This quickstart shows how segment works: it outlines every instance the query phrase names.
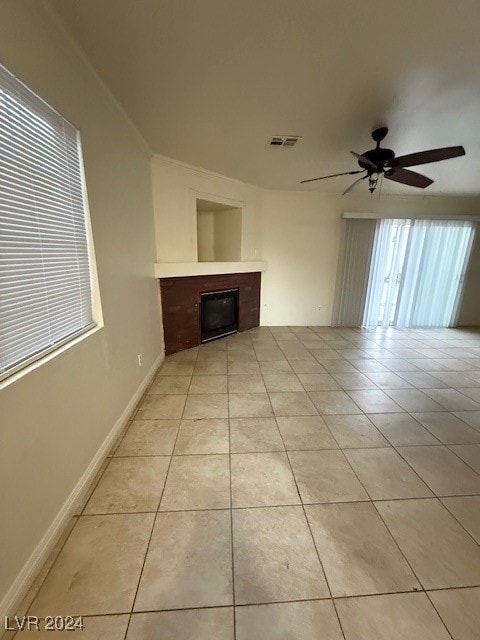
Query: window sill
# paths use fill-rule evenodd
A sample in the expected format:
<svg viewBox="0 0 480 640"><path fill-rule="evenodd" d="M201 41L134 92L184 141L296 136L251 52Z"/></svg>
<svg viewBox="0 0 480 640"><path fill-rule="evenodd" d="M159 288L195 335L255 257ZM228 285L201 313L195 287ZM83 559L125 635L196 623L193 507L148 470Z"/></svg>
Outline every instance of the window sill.
<svg viewBox="0 0 480 640"><path fill-rule="evenodd" d="M0 382L0 390L1 390L12 384L61 354L67 350L93 335L103 328L103 322L87 330L83 333L63 344L32 363L28 364L19 370L13 373Z"/></svg>

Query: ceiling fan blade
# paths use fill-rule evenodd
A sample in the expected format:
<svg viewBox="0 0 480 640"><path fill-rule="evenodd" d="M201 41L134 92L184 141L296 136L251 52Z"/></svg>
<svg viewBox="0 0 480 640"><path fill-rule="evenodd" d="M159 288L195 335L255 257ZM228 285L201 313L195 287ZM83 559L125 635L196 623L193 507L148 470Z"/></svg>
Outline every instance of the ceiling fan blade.
<svg viewBox="0 0 480 640"><path fill-rule="evenodd" d="M390 165L392 168L413 166L435 162L457 157L465 155L465 149L461 146L455 146L453 147L449 147L423 151L402 156L393 159Z"/></svg>
<svg viewBox="0 0 480 640"><path fill-rule="evenodd" d="M378 170L376 165L370 160L366 157L353 151L349 152L354 156L359 160L360 160L371 168L377 171Z"/></svg>
<svg viewBox="0 0 480 640"><path fill-rule="evenodd" d="M427 177L415 172L401 168L396 168L391 171L393 172L386 171L384 174L385 178L396 182L415 187L421 188L425 188L432 184L434 181Z"/></svg>
<svg viewBox="0 0 480 640"><path fill-rule="evenodd" d="M364 177L359 178L352 183L342 194L342 196L347 194L353 190L366 176Z"/></svg>
<svg viewBox="0 0 480 640"><path fill-rule="evenodd" d="M319 180L341 176L346 175L352 175L360 173L362 173L366 170L358 170L354 171L351 171L342 173L334 174L329 175L311 179L308 179L300 181L301 184Z"/></svg>

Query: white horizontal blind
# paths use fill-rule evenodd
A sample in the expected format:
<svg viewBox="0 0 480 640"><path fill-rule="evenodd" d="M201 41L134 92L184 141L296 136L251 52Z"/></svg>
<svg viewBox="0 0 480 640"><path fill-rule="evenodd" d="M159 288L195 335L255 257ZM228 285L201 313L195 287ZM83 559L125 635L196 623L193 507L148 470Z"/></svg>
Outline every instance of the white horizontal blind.
<svg viewBox="0 0 480 640"><path fill-rule="evenodd" d="M93 326L89 258L80 142L77 130L4 68L0 66L0 380Z"/></svg>

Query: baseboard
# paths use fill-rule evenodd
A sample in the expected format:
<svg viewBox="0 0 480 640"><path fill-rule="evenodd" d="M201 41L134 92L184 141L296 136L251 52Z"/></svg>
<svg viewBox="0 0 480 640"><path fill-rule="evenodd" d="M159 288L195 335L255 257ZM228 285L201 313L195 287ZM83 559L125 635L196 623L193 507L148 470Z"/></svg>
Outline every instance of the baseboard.
<svg viewBox="0 0 480 640"><path fill-rule="evenodd" d="M0 622L4 620L6 615L12 617L17 611L35 578L53 550L62 533L84 498L91 484L116 440L126 425L135 407L164 359L164 353L156 358L150 369L98 450L85 471L64 503L39 543L19 573L8 591L0 603ZM0 627L0 638L3 631Z"/></svg>

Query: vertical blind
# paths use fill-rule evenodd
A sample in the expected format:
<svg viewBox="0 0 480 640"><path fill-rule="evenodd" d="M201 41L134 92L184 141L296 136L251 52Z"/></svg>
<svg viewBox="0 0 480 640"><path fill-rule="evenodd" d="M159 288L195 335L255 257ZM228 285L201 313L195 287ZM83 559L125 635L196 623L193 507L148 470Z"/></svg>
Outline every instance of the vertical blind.
<svg viewBox="0 0 480 640"><path fill-rule="evenodd" d="M78 131L68 122L4 68L0 66L0 380L94 326L92 315L91 283L81 150Z"/></svg>
<svg viewBox="0 0 480 640"><path fill-rule="evenodd" d="M369 272L376 227L376 221L368 219L349 219L344 222L344 239L341 252L336 285L333 321L333 326L356 327L361 325L364 311Z"/></svg>
<svg viewBox="0 0 480 640"><path fill-rule="evenodd" d="M454 326L475 232L474 222L458 220L402 220L386 219L378 221L375 237L364 316L362 326L368 327L389 326L422 328Z"/></svg>
<svg viewBox="0 0 480 640"><path fill-rule="evenodd" d="M475 228L473 223L468 221L430 220L415 220L411 228L400 289L395 324L399 327L446 327L454 325L458 305L465 277L473 241Z"/></svg>

